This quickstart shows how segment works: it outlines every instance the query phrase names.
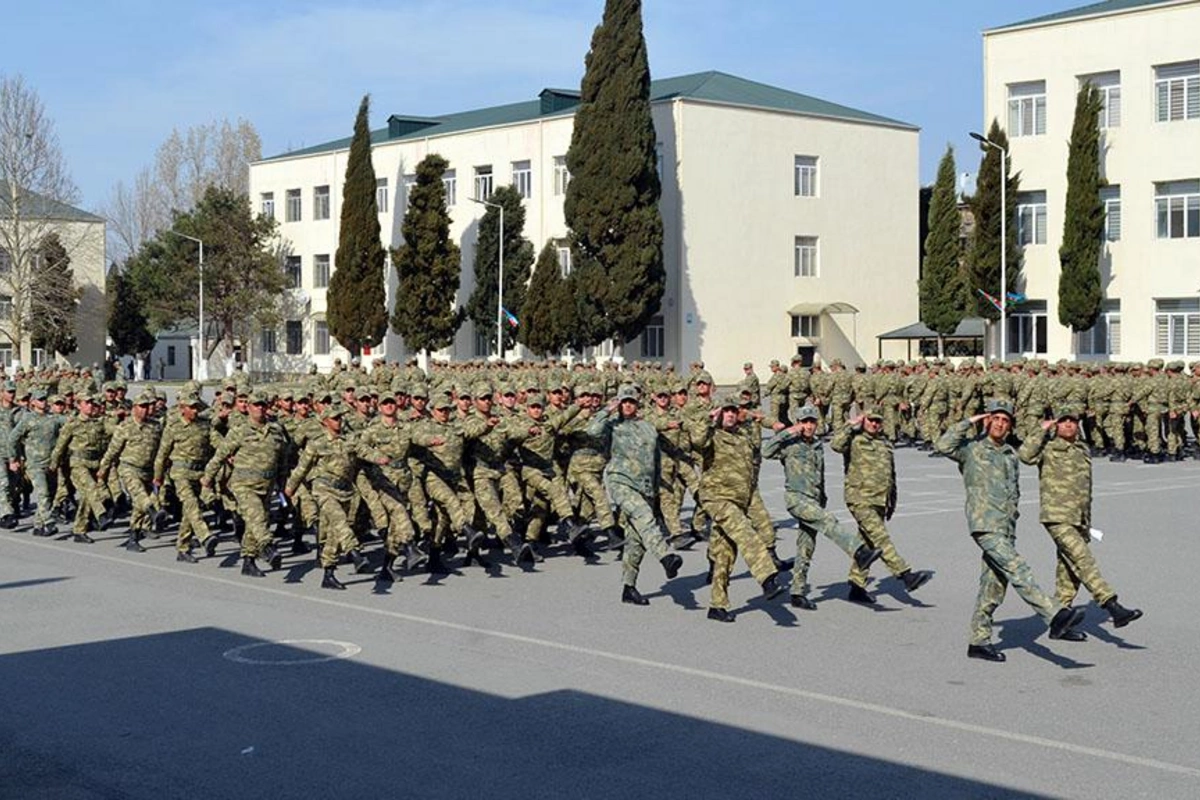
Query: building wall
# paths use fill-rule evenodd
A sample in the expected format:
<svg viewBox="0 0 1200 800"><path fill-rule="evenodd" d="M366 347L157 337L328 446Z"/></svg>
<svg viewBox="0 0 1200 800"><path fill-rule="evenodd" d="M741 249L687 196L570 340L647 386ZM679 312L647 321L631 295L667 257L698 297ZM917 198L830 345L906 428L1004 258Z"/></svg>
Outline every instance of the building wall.
<svg viewBox="0 0 1200 800"><path fill-rule="evenodd" d="M874 359L875 335L917 319L917 134L914 130L822 120L777 112L701 104L677 99L652 106L661 155L664 257L668 279L663 299L664 361L704 360L718 381L736 382L746 358L761 362L795 353L787 310L801 301L849 302L861 310L857 316L826 317L819 347L824 358ZM394 247L401 242L404 179L430 151L444 156L456 172L458 201L451 207L451 236L462 247L464 270L458 302L464 304L474 287L472 267L477 223L487 209L472 202L475 166L491 163L496 187L510 182L512 161L531 161L534 190L526 205L525 235L539 252L546 240L566 237L561 195L555 195L554 157L566 155L574 118L568 115L486 130L375 145L372 156L378 176L388 178L389 212L380 215L383 242ZM313 255L335 255L347 150L260 162L251 166L250 193L257 210L263 192L272 192L281 234L302 259L303 287L288 298L295 319L304 319L305 355L284 357L284 333L277 333L278 356L260 357L253 341L253 370L304 372L311 361L324 370L346 352L335 346L327 356L312 356L313 320L326 310L326 290L313 288ZM800 280L793 277L794 236L821 235L822 277ZM819 199L793 197L795 154L819 155L824 169ZM331 186L330 220L312 221L312 189L322 184ZM473 326L468 321L444 356L475 358ZM287 189L302 189L302 221L284 222ZM385 344L369 356L406 357L400 338L389 332ZM641 341L626 344L625 358L641 358ZM388 303L391 307L396 285L394 270L388 269ZM869 220L869 236L861 228Z"/></svg>
<svg viewBox="0 0 1200 800"><path fill-rule="evenodd" d="M1012 171L1021 173L1021 190L1047 192L1047 242L1025 247L1026 296L1048 302L1048 358L1073 357L1077 352L1075 337L1057 321L1059 261L1066 190L1066 165L1076 96L1082 76L1119 70L1122 107L1120 125L1103 131L1103 171L1110 184L1120 184L1122 223L1121 240L1106 244L1102 265L1106 298L1120 300L1121 350L1114 360L1141 360L1155 356L1155 298L1196 298L1200 283L1200 238L1157 239L1154 182L1200 178L1200 119L1160 123L1155 120L1155 65L1200 59L1200 2L1144 8L1133 12L984 34L984 131L994 118L1007 129L1008 86L1017 82L1046 81L1046 134L1010 137Z"/></svg>

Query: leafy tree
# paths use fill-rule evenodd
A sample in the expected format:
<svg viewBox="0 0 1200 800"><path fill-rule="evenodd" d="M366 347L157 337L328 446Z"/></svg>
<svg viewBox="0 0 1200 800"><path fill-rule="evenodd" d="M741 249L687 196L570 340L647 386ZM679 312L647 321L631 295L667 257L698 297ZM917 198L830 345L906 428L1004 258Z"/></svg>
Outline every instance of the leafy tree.
<svg viewBox="0 0 1200 800"><path fill-rule="evenodd" d="M965 315L964 290L960 260L959 241L961 222L957 205L956 172L953 148L949 145L940 163L928 211L928 233L924 243L924 258L920 288L921 319L931 329L939 334L939 351L942 346L943 337L952 334Z"/></svg>
<svg viewBox="0 0 1200 800"><path fill-rule="evenodd" d="M656 139L649 99L650 76L646 45L642 28L641 0L607 0L602 21L594 32L581 86L581 98L566 159L572 178L565 197L564 214L571 233L574 266L586 276L589 293L576 299L595 309L603 325L585 327L579 331L588 344L596 344L611 336L620 343L638 336L650 318L658 313L665 284L662 250L663 230L658 205L661 189L657 168ZM593 263L600 268L604 280L592 286L595 275L588 265Z"/></svg>
<svg viewBox="0 0 1200 800"><path fill-rule="evenodd" d="M384 275L386 252L381 244L376 195L376 177L371 158L370 132L368 126L369 96L364 96L359 107L348 157L342 203L339 242L335 257L335 271L329 281L327 319L330 333L354 356L359 355L363 347L373 347L382 341L388 326Z"/></svg>
<svg viewBox="0 0 1200 800"><path fill-rule="evenodd" d="M998 149L981 144L984 153L978 174L976 192L970 203L975 219L975 236L968 262L971 281L970 292L974 300L975 315L994 320L998 319L999 311L976 290L981 290L1003 301L999 295L1015 291L1021 284L1022 251L1018 244L1015 217L1020 180L1019 175L1009 175L1009 166ZM1001 238L1000 233L1002 214L1007 216L1007 272L1004 293L1000 290ZM1006 150L1009 146L1006 134L995 119L988 133L988 139ZM1002 213L1000 201L1002 173L1007 181L1007 208Z"/></svg>
<svg viewBox="0 0 1200 800"><path fill-rule="evenodd" d="M608 322L603 314L602 299L611 288L611 283L602 267L595 260L585 260L581 263L574 264L564 284L565 290L562 298L555 306L556 319L565 339L565 344L581 354L584 347L604 341L609 335Z"/></svg>
<svg viewBox="0 0 1200 800"><path fill-rule="evenodd" d="M247 196L225 188L209 186L195 210L176 214L171 229L204 241L204 296L206 327L217 335L206 338L205 361L223 344L228 355L236 338L247 338L253 329L277 327L280 319L280 302L287 286L281 255L275 244L278 224L274 219L252 214ZM127 263L128 274L155 330L196 320L198 308L198 257L195 243L166 231L141 245L137 254Z"/></svg>
<svg viewBox="0 0 1200 800"><path fill-rule="evenodd" d="M524 309L526 292L534 259L533 244L524 238L525 210L519 192L511 186L497 188L488 200L503 207L504 235L504 308L514 314ZM494 347L497 309L497 288L499 268L499 208L489 207L479 223L474 256L475 288L467 304L467 314L474 324L477 331L489 331L490 346ZM511 349L517 340L517 333L512 327L504 325L504 350Z"/></svg>
<svg viewBox="0 0 1200 800"><path fill-rule="evenodd" d="M108 333L112 340L114 351L119 354L136 354L153 348L155 339L148 329L147 319L143 312L132 282L124 272L114 264L108 274L106 294L109 299L108 322Z"/></svg>
<svg viewBox="0 0 1200 800"><path fill-rule="evenodd" d="M563 326L562 311L566 305L573 314L574 301L566 281L563 280L555 243L551 240L546 243L538 257L521 311L518 340L536 354L544 356L561 351L568 343Z"/></svg>
<svg viewBox="0 0 1200 800"><path fill-rule="evenodd" d="M1067 166L1068 184L1065 205L1063 241L1059 251L1060 263L1058 316L1060 323L1077 332L1092 328L1101 309L1102 291L1099 261L1103 244L1104 222L1104 207L1100 197L1100 189L1105 183L1100 174L1100 139L1098 119L1103 103L1099 90L1089 81L1078 92Z"/></svg>
<svg viewBox="0 0 1200 800"><path fill-rule="evenodd" d="M66 356L79 349L75 334L78 303L83 293L75 283L70 257L57 233L51 232L42 241L38 249L38 266L36 278L31 288L30 309L32 314L29 329L32 347L44 349L49 354L58 353Z"/></svg>
<svg viewBox="0 0 1200 800"><path fill-rule="evenodd" d="M412 351L438 350L450 344L464 317L463 312L454 305L459 285L461 264L460 249L449 238L450 219L447 212L442 177L448 166L447 160L437 154L430 154L417 165L416 182L409 193L409 203L402 225L403 244L393 251L393 260L399 279L397 297L391 320L392 327L403 337L406 345Z"/></svg>

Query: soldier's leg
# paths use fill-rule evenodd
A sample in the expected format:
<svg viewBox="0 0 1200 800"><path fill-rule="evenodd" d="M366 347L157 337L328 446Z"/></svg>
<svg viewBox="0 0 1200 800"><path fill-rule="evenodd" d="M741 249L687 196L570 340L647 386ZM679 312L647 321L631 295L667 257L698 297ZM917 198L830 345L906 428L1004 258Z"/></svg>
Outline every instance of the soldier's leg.
<svg viewBox="0 0 1200 800"><path fill-rule="evenodd" d="M355 480L355 488L360 499L367 507L371 517L373 529L378 531L386 529L388 524L388 515L379 496L379 492L375 489L366 473L360 471Z"/></svg>
<svg viewBox="0 0 1200 800"><path fill-rule="evenodd" d="M268 513L269 493L260 494L249 488L239 485L232 485L230 490L236 502L244 527L240 552L242 557L257 558L271 541L272 536L268 528Z"/></svg>
<svg viewBox="0 0 1200 800"><path fill-rule="evenodd" d="M474 491L475 503L481 512L487 524L491 526L502 542L506 540L512 535L512 529L501 500L498 479L490 476L476 474L474 478Z"/></svg>
<svg viewBox="0 0 1200 800"><path fill-rule="evenodd" d="M973 536L983 551L985 559L995 572L1003 576L1004 580L1013 587L1020 597L1048 623L1063 606L1046 595L1037 583L1028 564L1015 548L1015 534L981 533Z"/></svg>
<svg viewBox="0 0 1200 800"><path fill-rule="evenodd" d="M522 514L525 508L524 491L516 471L508 467L499 479L499 486L502 508L506 517L511 520Z"/></svg>
<svg viewBox="0 0 1200 800"><path fill-rule="evenodd" d="M150 515L153 505L153 500L141 471L129 468L120 468L119 472L122 484L132 504L130 516L130 529L137 531L148 531L150 524Z"/></svg>
<svg viewBox="0 0 1200 800"><path fill-rule="evenodd" d="M458 495L445 479L432 472L427 472L425 478L425 491L428 497L442 513L455 533L461 530L469 521Z"/></svg>
<svg viewBox="0 0 1200 800"><path fill-rule="evenodd" d="M884 417L883 422L883 430L884 434L888 440L894 443L896 441L899 428L898 419L898 409L894 406L884 406L883 413Z"/></svg>
<svg viewBox="0 0 1200 800"><path fill-rule="evenodd" d="M665 532L660 525L647 499L635 491L626 487L614 487L613 500L618 503L626 529L626 535L623 557L623 581L625 586L635 587L645 551L649 551L653 558L660 560L669 553L665 538Z"/></svg>
<svg viewBox="0 0 1200 800"><path fill-rule="evenodd" d="M1105 430L1112 448L1115 453L1123 453L1126 447L1125 425L1126 421L1124 415L1117 413L1111 412L1105 416Z"/></svg>
<svg viewBox="0 0 1200 800"><path fill-rule="evenodd" d="M175 490L180 502L181 516L176 545L177 550L182 552L191 549L193 539L203 543L208 542L212 535L204 519L198 494L198 482L189 478L181 477L174 481Z"/></svg>
<svg viewBox="0 0 1200 800"><path fill-rule="evenodd" d="M814 529L801 520L797 526L796 549L796 555L792 573L790 592L791 596L807 596L811 588L808 582L808 574L815 548L815 542Z"/></svg>
<svg viewBox="0 0 1200 800"><path fill-rule="evenodd" d="M602 529L607 529L615 526L616 522L611 505L600 474L585 470L580 470L577 474L577 483L581 497L587 498L593 509L593 518L596 524Z"/></svg>
<svg viewBox="0 0 1200 800"><path fill-rule="evenodd" d="M385 548L387 553L394 556L399 555L403 552L404 547L415 540L415 531L405 504L405 499L398 488L391 484L378 487L379 497L388 517L387 535L385 541Z"/></svg>
<svg viewBox="0 0 1200 800"><path fill-rule="evenodd" d="M751 494L751 500L747 510L747 516L767 551L774 551L776 544L776 533L773 521L769 512L766 507L759 490L755 488Z"/></svg>
<svg viewBox="0 0 1200 800"><path fill-rule="evenodd" d="M98 484L90 470L85 467L72 467L73 481L77 489L78 497L78 508L73 528L74 533L85 533L90 516L99 519L106 511L102 494L102 485Z"/></svg>
<svg viewBox="0 0 1200 800"><path fill-rule="evenodd" d="M985 645L991 643L994 613L1004 599L1007 583L1003 573L994 568L989 560L985 551L981 561L981 569L978 592L974 611L972 615L969 645Z"/></svg>
<svg viewBox="0 0 1200 800"><path fill-rule="evenodd" d="M47 471L33 466L27 466L27 473L33 486L33 494L36 507L34 522L35 528L44 529L50 524L50 508L52 497Z"/></svg>
<svg viewBox="0 0 1200 800"><path fill-rule="evenodd" d="M745 511L732 502L724 501L713 501L706 504L706 509L711 515L715 526L720 526L727 536L737 547L756 581L761 584L776 573L774 562L758 533L754 528Z"/></svg>
<svg viewBox="0 0 1200 800"><path fill-rule="evenodd" d="M682 491L683 487L676 475L674 468L664 469L660 473L660 478L658 490L658 505L663 524L670 538L678 537L683 535L681 520Z"/></svg>
<svg viewBox="0 0 1200 800"><path fill-rule="evenodd" d="M340 556L358 550L358 541L350 524L349 511L349 501L344 501L319 491L314 493L320 510L321 526L326 532L326 540L320 556L321 566L327 569L336 567Z"/></svg>
<svg viewBox="0 0 1200 800"><path fill-rule="evenodd" d="M419 536L429 537L433 529L433 522L429 510L428 497L425 490L423 481L415 478L408 489L408 507L410 516Z"/></svg>
<svg viewBox="0 0 1200 800"><path fill-rule="evenodd" d="M891 573L897 576L909 570L909 566L896 550L889 535L883 516L884 508L876 506L855 504L847 506L858 525L859 533L865 542L873 548L883 550L881 558ZM853 562L849 574L849 581L860 587L865 587L869 576L869 570L863 569Z"/></svg>
<svg viewBox="0 0 1200 800"><path fill-rule="evenodd" d="M708 546L708 557L712 564L712 574L710 604L710 608L729 610L728 588L731 571L737 555L737 549L734 543L716 523L714 525Z"/></svg>
<svg viewBox="0 0 1200 800"><path fill-rule="evenodd" d="M528 469L523 472L523 478L527 488L540 497L545 499L546 503L560 519L566 519L573 516L573 510L562 479L558 477L549 477L537 470Z"/></svg>
<svg viewBox="0 0 1200 800"><path fill-rule="evenodd" d="M1056 546L1059 560L1068 576L1068 581L1065 585L1060 576L1057 586L1057 598L1062 605L1069 605L1075 597L1080 583L1084 585L1097 604L1102 606L1116 595L1113 589L1104 579L1089 546L1089 538L1084 527L1062 524L1046 524L1047 529Z"/></svg>

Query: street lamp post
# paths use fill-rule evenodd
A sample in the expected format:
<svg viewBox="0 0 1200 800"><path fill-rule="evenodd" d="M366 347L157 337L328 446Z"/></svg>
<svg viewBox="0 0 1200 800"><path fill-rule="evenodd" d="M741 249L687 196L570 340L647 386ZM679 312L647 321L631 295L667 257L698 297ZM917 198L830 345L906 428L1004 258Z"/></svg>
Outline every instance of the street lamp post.
<svg viewBox="0 0 1200 800"><path fill-rule="evenodd" d="M1007 360L1007 328L1006 324L1007 292L1007 233L1006 229L1007 221L1007 204L1006 199L1008 152L1007 148L1003 147L977 132L970 132L970 136L985 146L993 148L999 151L1002 157L1000 182L1001 190L1001 254L1000 258L1001 272L1000 281L1001 285L1000 298L1000 358L1002 362Z"/></svg>
<svg viewBox="0 0 1200 800"><path fill-rule="evenodd" d="M182 238L196 242L199 246L199 260L198 264L199 278L198 332L199 352L197 362L197 379L201 381L207 380L207 364L205 351L204 300L203 292L204 288L204 243L201 239L170 229L169 232Z"/></svg>
<svg viewBox="0 0 1200 800"><path fill-rule="evenodd" d="M499 210L498 262L498 286L497 315L497 353L500 360L504 359L503 330L503 322L504 316L503 312L504 250L504 209L503 205L476 198L469 198L472 202Z"/></svg>

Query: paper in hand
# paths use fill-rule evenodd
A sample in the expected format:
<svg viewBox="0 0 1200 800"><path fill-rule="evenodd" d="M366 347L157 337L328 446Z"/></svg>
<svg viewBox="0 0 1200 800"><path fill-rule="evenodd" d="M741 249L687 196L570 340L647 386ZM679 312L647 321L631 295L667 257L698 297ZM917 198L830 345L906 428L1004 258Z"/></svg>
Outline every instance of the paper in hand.
<svg viewBox="0 0 1200 800"><path fill-rule="evenodd" d="M1102 541L1104 534L1102 530L1094 528L1090 528L1089 533L1091 539L1097 541L1097 542Z"/></svg>

